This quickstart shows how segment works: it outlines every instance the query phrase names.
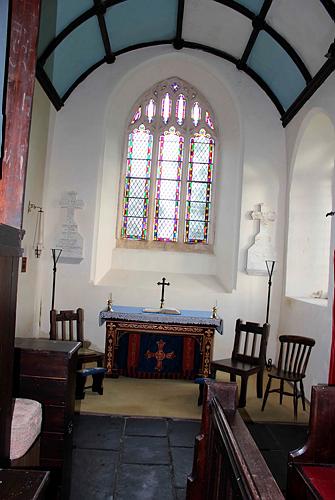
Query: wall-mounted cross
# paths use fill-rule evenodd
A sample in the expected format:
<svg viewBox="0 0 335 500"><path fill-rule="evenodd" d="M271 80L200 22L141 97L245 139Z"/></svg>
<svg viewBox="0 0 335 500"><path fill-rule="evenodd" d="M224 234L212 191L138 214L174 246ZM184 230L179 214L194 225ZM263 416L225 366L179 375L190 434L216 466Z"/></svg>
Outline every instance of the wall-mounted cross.
<svg viewBox="0 0 335 500"><path fill-rule="evenodd" d="M157 282L157 283L158 286L162 286L161 298L160 303L160 308L162 309L164 305L164 300L165 286L170 286L170 283L166 281L166 279L167 278L163 277L161 282Z"/></svg>

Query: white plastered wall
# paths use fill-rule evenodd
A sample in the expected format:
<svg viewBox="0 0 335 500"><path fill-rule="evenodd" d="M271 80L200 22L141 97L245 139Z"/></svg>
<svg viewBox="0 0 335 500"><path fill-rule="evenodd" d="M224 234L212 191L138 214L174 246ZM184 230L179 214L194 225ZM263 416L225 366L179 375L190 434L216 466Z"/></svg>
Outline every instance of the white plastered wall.
<svg viewBox="0 0 335 500"><path fill-rule="evenodd" d="M224 336L215 338L215 356L220 357L231 353L234 323L237 317L252 321L264 322L266 309L267 278L263 276L250 276L245 273L246 250L252 243L257 230L257 222L250 220L249 213L261 201L278 213L275 228L277 256L276 270L273 281L270 316L271 330L268 355L274 358L282 287L283 239L285 206L286 172L285 135L276 109L261 89L247 76L229 63L198 51L185 50L177 52L167 47L156 47L137 51L118 57L116 64L99 68L74 91L62 110L57 113L49 142L47 173L47 184L44 195L46 216L45 241L46 252L42 255L43 279L41 294L42 308L41 335L49 330L48 318L51 300L52 272L51 248L55 246L55 235L64 218L64 211L58 205L64 191L74 190L85 203L84 209L76 212L75 218L84 241L84 260L78 265L58 264L55 305L57 309L85 307L85 335L97 347L104 348L104 328L98 327L98 314L112 291L115 304L149 306L158 304L159 292L155 279L149 280L142 253L131 260L137 272L124 274L126 256L114 255L116 210L118 201L120 164L124 144L123 131L129 111L138 96L154 83L170 76L179 76L199 88L213 107L219 124L221 144L218 181L220 195L216 199L216 233L215 254L206 260L208 274L194 264L193 273L183 276L182 282L177 282L181 275L180 268L173 270L173 257L156 259L152 277L165 275L167 262L172 273L166 274L172 285L167 291L167 305L183 308L208 310L217 299L220 314L224 319ZM131 102L122 101L122 96Z"/></svg>
<svg viewBox="0 0 335 500"><path fill-rule="evenodd" d="M311 337L316 340L316 344L313 348L305 382L306 396L309 400L311 386L320 383L327 383L328 376L331 341L332 305L333 295L333 263L332 258L335 240L333 221L327 221L332 225L331 232L331 240L329 252L329 276L328 299L327 305L314 304L307 301L287 297L284 291L280 318L279 333L295 334ZM287 152L289 171L288 196L297 153L301 139L311 119L317 113L324 113L329 119L335 129L335 101L334 96L335 78L333 74L306 104L286 128ZM333 182L333 204L334 202L334 180ZM327 211L333 210L330 206ZM327 213L322 213L324 218Z"/></svg>
<svg viewBox="0 0 335 500"><path fill-rule="evenodd" d="M51 103L36 80L33 101L33 115L30 132L30 141L27 168L28 172L25 190L25 198L23 216L23 229L25 233L22 243L23 255L27 260L26 271L22 273L20 260L18 285L16 331L16 336L26 336L31 337L38 336L40 331L40 319L42 300L41 282L42 260L35 257L33 245L37 218L37 209L28 212L29 201L45 209L43 196L45 175L45 167L47 160L48 138L48 131L52 129L51 116L55 115L51 110Z"/></svg>

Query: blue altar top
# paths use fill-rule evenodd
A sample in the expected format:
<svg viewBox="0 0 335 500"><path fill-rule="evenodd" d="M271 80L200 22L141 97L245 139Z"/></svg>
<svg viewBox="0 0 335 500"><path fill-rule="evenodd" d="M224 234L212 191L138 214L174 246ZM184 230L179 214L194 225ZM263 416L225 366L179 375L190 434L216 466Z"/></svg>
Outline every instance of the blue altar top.
<svg viewBox="0 0 335 500"><path fill-rule="evenodd" d="M221 334L223 333L223 321L220 317L215 319L211 317L211 312L207 311L191 310L181 310L179 314L166 314L151 312L143 312L144 308L127 306L113 306L113 311L104 310L99 313L99 327L107 320L123 320L145 322L183 324L206 326L214 326L217 331Z"/></svg>

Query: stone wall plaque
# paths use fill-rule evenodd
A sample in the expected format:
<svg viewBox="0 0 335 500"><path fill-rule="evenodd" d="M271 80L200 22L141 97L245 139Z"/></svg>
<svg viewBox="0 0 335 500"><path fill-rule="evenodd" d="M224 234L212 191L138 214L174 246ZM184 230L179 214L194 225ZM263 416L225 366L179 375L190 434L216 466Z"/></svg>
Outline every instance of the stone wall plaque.
<svg viewBox="0 0 335 500"><path fill-rule="evenodd" d="M263 203L260 203L257 210L251 211L250 214L251 219L259 221L259 232L256 234L254 242L247 251L247 260L246 271L248 274L263 275L268 275L265 260L276 260L276 253L272 241L273 224L276 218L276 214L274 211L267 209Z"/></svg>
<svg viewBox="0 0 335 500"><path fill-rule="evenodd" d="M76 209L82 209L84 205L83 201L77 199L77 193L74 191L69 191L64 194L60 202L60 207L66 209L65 221L62 225L60 233L55 246L62 249L62 252L58 262L69 263L80 263L83 259L83 239L78 231L78 227L74 219L74 214Z"/></svg>

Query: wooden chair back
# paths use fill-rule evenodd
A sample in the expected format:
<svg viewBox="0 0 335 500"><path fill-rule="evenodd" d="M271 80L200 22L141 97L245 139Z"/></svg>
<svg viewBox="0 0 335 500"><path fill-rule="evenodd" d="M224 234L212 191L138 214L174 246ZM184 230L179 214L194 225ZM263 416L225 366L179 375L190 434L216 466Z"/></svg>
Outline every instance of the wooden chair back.
<svg viewBox="0 0 335 500"><path fill-rule="evenodd" d="M266 352L270 326L267 322L262 325L258 323L250 322L243 323L241 319L236 320L234 345L232 355L232 360L259 365L264 367L266 362Z"/></svg>
<svg viewBox="0 0 335 500"><path fill-rule="evenodd" d="M56 310L50 310L50 340L66 340L82 342L83 344L84 338L83 330L84 312L82 308L78 308L76 311L70 310L61 310L58 314Z"/></svg>
<svg viewBox="0 0 335 500"><path fill-rule="evenodd" d="M315 345L315 340L308 337L288 335L282 335L279 337L280 345L280 350L278 362L278 369L288 374L293 374L304 378L312 347Z"/></svg>

